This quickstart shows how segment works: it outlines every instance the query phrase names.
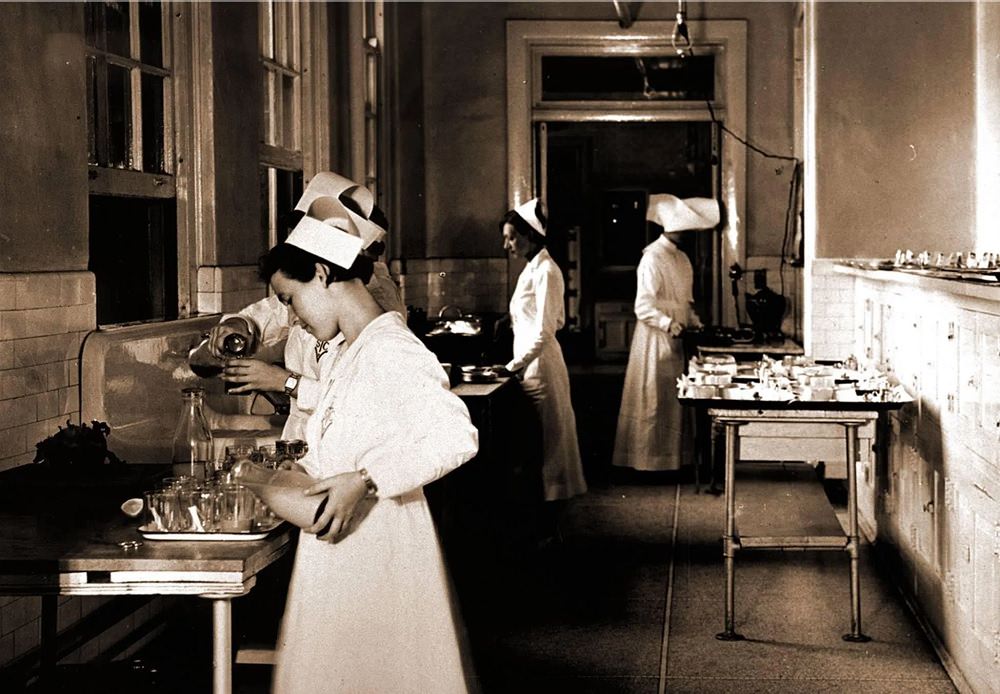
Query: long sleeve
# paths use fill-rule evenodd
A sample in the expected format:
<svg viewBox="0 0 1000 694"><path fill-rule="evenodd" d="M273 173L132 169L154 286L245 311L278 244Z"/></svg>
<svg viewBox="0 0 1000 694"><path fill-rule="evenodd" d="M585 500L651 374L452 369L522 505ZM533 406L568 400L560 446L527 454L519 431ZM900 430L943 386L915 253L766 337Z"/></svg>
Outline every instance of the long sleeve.
<svg viewBox="0 0 1000 694"><path fill-rule="evenodd" d="M227 314L223 316L223 320L237 316L249 320L257 329L261 343L267 345L278 343L288 336L289 320L287 307L275 296L269 296L245 307L236 314Z"/></svg>
<svg viewBox="0 0 1000 694"><path fill-rule="evenodd" d="M528 339L520 343L528 345L527 349L519 353L515 352L514 359L505 366L509 371L519 371L540 355L543 347L547 341L556 339L554 334L561 326L561 318L563 314L563 287L559 267L550 262L539 266L534 272L532 285L535 308L534 315L527 321L522 319L515 324L515 331L525 331Z"/></svg>
<svg viewBox="0 0 1000 694"><path fill-rule="evenodd" d="M373 382L373 391L366 394L372 403L393 403L391 411L381 412L372 446L366 450L358 461L356 466L366 468L378 488L380 498L392 498L416 489L441 477L472 458L478 451L478 431L472 423L467 408L460 398L450 391L443 370L432 355L420 344L405 344L401 350L381 351L372 365L379 375Z"/></svg>
<svg viewBox="0 0 1000 694"><path fill-rule="evenodd" d="M651 327L666 332L668 331L674 319L657 307L657 303L662 301L661 295L662 291L660 275L654 266L653 259L647 252L640 260L637 272L637 291L634 306L636 318Z"/></svg>

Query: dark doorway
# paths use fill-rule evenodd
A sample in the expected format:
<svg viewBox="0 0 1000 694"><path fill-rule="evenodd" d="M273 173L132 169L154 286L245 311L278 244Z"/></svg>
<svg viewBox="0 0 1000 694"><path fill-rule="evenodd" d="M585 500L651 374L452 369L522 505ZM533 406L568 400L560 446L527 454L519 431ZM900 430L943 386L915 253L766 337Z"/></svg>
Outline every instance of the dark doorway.
<svg viewBox="0 0 1000 694"><path fill-rule="evenodd" d="M567 274L567 332L561 337L569 363L623 362L627 357L634 317L632 311L636 288L635 270L643 248L657 236L660 228L645 221L647 195L666 192L681 197L715 197L718 189L718 139L712 122L554 122L541 125L538 142L545 142L546 196L549 212L549 250ZM696 309L704 322L712 321L718 296L718 232L693 234L680 243L694 264Z"/></svg>

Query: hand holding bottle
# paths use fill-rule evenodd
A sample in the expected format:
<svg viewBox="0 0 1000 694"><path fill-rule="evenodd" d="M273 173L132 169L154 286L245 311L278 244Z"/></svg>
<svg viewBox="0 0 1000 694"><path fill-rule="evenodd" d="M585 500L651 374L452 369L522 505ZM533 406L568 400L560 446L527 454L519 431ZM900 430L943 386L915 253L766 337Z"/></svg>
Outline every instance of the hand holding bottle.
<svg viewBox="0 0 1000 694"><path fill-rule="evenodd" d="M208 345L211 352L216 358L244 358L251 357L256 351L258 341L248 322L242 318L236 317L231 317L222 321L210 330L208 340Z"/></svg>
<svg viewBox="0 0 1000 694"><path fill-rule="evenodd" d="M226 360L222 376L223 380L228 383L227 392L232 393L244 393L256 390L276 392L281 392L290 372L283 368L255 359L234 358Z"/></svg>

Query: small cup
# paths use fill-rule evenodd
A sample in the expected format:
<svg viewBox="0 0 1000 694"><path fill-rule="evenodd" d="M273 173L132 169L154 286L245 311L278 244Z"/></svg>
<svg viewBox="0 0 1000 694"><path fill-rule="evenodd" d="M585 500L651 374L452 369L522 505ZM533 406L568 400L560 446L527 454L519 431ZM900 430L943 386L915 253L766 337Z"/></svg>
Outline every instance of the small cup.
<svg viewBox="0 0 1000 694"><path fill-rule="evenodd" d="M218 511L216 526L220 532L248 532L252 530L256 511L256 498L248 488L238 484L229 483L220 485L220 504Z"/></svg>

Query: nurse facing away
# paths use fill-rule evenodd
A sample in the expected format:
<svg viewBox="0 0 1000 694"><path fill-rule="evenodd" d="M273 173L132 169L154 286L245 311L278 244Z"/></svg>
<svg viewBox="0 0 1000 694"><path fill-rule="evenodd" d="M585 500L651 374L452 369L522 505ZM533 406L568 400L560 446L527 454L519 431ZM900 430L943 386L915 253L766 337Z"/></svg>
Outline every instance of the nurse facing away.
<svg viewBox="0 0 1000 694"><path fill-rule="evenodd" d="M667 471L680 469L682 462L682 407L676 396L676 380L684 371L684 353L681 335L685 328L700 327L701 323L693 308L693 270L689 258L675 243L682 232L711 229L719 224L720 214L718 200L699 197L683 199L667 194L654 194L649 197L646 218L662 227L663 233L644 249L637 268L637 290L634 309L637 320L631 345L615 439L613 465L645 471Z"/></svg>

